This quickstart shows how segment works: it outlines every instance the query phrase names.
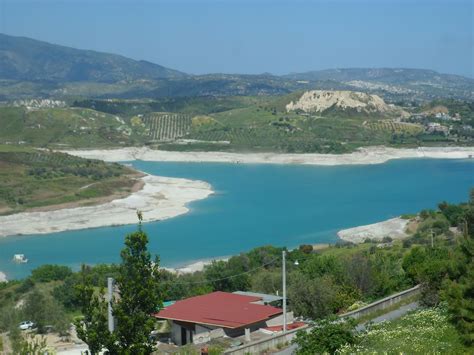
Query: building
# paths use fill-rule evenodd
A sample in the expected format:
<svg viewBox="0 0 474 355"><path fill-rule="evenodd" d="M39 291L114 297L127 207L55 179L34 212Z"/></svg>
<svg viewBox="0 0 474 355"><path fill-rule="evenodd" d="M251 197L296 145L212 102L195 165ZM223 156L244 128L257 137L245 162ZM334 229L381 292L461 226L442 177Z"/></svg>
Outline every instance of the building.
<svg viewBox="0 0 474 355"><path fill-rule="evenodd" d="M259 293L254 292L242 291L236 291L232 293L236 294L260 298L260 300L253 303L259 304L275 306L276 307L281 308L283 303L283 297L275 295Z"/></svg>
<svg viewBox="0 0 474 355"><path fill-rule="evenodd" d="M156 318L169 320L171 324L171 340L177 345L183 345L190 343L201 344L216 338L225 336L236 337L243 335L250 336L250 332L267 327L282 325L283 321L283 310L263 303L267 301L275 302L282 299L276 295L276 300L268 295L257 294L253 295L222 292L219 291L178 301L154 315ZM291 313L287 315L288 322L292 321L293 317ZM268 296L264 301L264 296Z"/></svg>
<svg viewBox="0 0 474 355"><path fill-rule="evenodd" d="M426 131L429 133L435 133L437 132L442 133L446 135L449 133L449 128L439 123L433 122L429 122L426 126Z"/></svg>

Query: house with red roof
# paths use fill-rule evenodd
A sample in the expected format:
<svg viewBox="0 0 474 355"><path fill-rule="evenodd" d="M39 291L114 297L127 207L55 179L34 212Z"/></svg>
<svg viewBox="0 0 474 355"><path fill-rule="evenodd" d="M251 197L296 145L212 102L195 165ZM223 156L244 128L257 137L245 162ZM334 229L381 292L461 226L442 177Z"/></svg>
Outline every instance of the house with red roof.
<svg viewBox="0 0 474 355"><path fill-rule="evenodd" d="M262 297L217 291L209 294L189 298L179 301L155 314L154 317L171 321L171 339L177 345L184 345L188 343L200 344L222 336L237 337L265 327L283 325L283 309L262 303ZM291 313L287 318L292 318Z"/></svg>

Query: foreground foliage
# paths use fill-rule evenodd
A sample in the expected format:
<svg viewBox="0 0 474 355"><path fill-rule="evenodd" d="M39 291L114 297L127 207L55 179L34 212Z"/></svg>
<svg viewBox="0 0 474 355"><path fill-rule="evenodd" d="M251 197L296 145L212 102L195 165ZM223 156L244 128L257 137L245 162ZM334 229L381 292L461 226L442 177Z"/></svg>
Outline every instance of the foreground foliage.
<svg viewBox="0 0 474 355"><path fill-rule="evenodd" d="M309 333L302 331L298 332L294 341L298 346L296 353L299 355L307 355L333 353L342 346L355 344L356 338L353 332L354 324L350 321L342 321L335 318L328 318L316 323L315 325Z"/></svg>
<svg viewBox="0 0 474 355"><path fill-rule="evenodd" d="M161 292L159 281L159 260L152 261L151 256L147 249L148 237L141 229L141 224L139 230L126 236L125 241L125 247L121 253L122 262L119 266L116 281L116 289L117 294L112 301L112 311L116 325L113 333L109 333L107 326L107 304L104 300L104 296L102 291L95 295L90 278L85 277L79 287L81 297L80 302L84 317L76 322L76 326L79 327L78 336L87 343L92 353L98 353L103 347L113 354L150 354L154 349L154 344L149 335L154 328L154 319L151 315L156 312L162 307Z"/></svg>
<svg viewBox="0 0 474 355"><path fill-rule="evenodd" d="M449 321L449 315L445 307L425 309L411 313L398 320L391 322L385 322L375 325L369 326L366 331L358 335L354 344L346 344L337 351L338 354L351 354L355 353L370 354L378 353L391 354L398 354L402 353L411 354L433 354L438 353L459 354L468 353L468 349L464 346L460 337L455 328Z"/></svg>

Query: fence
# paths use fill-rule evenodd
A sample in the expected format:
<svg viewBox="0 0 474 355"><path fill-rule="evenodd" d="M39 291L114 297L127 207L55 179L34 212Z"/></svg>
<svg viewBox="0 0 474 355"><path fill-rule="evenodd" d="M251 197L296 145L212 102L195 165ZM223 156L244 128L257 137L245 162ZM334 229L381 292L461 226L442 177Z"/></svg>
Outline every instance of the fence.
<svg viewBox="0 0 474 355"><path fill-rule="evenodd" d="M229 349L224 352L224 354L240 355L251 354L258 354L270 349L274 349L286 343L290 343L298 331L306 329L307 332L311 329L308 325L297 329L290 330L283 334L283 333L275 335L270 338L262 339L257 341L253 341L235 348ZM356 319L374 312L388 308L393 305L416 295L420 293L420 285L415 286L415 287L405 290L382 299L372 303L357 310L340 315L340 318L344 318L351 317Z"/></svg>

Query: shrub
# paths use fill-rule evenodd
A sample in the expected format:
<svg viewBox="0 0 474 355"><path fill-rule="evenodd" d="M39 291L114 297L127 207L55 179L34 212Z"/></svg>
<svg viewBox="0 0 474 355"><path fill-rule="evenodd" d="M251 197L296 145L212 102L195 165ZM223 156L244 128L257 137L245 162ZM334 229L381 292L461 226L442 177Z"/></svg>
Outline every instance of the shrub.
<svg viewBox="0 0 474 355"><path fill-rule="evenodd" d="M299 250L304 253L307 254L311 253L313 251L313 247L312 245L308 245L304 244L299 246Z"/></svg>
<svg viewBox="0 0 474 355"><path fill-rule="evenodd" d="M69 267L57 265L44 265L34 269L31 273L31 280L39 282L48 282L52 281L63 280L72 275L72 271Z"/></svg>
<svg viewBox="0 0 474 355"><path fill-rule="evenodd" d="M394 240L390 237L388 236L385 236L384 238L383 236L382 243L390 243Z"/></svg>
<svg viewBox="0 0 474 355"><path fill-rule="evenodd" d="M15 292L18 294L23 294L29 291L33 288L35 284L33 280L31 278L27 278L21 283L19 287L15 289Z"/></svg>
<svg viewBox="0 0 474 355"><path fill-rule="evenodd" d="M299 355L308 355L329 353L332 354L336 352L340 347L347 345L351 345L355 343L356 339L355 335L353 334L354 324L351 320L347 321L342 321L338 319L332 318L323 320L317 323L309 333L305 331L299 331L294 341L298 346L296 353Z"/></svg>

